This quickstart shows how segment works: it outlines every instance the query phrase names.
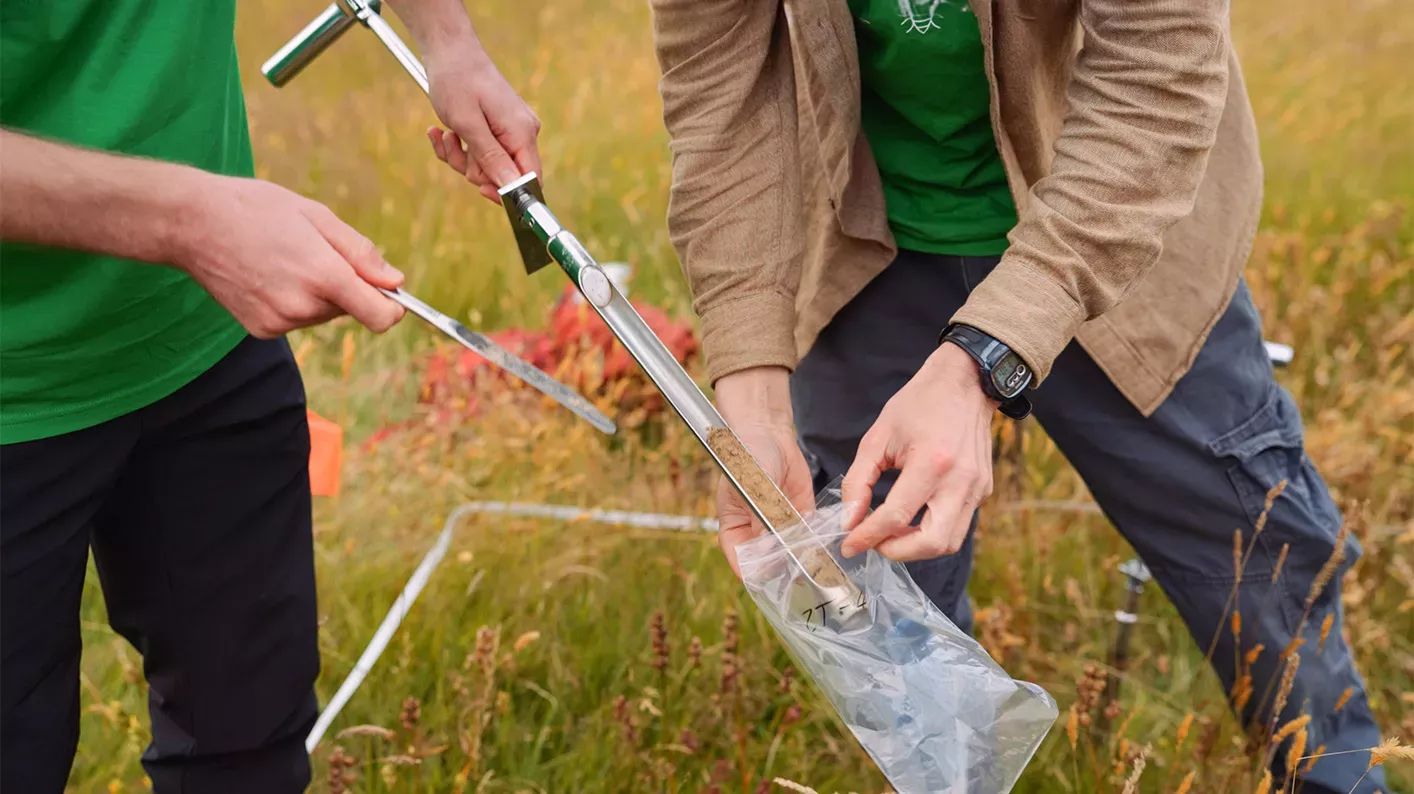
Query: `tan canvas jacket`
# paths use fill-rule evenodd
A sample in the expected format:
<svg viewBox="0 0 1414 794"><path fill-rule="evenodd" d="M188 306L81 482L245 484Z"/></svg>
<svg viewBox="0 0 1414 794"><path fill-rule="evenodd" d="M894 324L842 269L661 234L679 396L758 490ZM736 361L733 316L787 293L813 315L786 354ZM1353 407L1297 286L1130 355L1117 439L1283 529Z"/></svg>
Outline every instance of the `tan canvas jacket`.
<svg viewBox="0 0 1414 794"><path fill-rule="evenodd" d="M1044 377L1069 340L1076 337L1128 399L1146 415L1158 406L1185 372L1233 293L1253 240L1261 201L1261 166L1251 109L1231 42L1227 0L969 0L980 24L992 97L992 124L1020 216L1006 255L952 320L976 326L1009 344ZM665 117L674 158L669 227L701 317L710 377L766 364L793 368L828 321L894 258L896 247L887 223L880 179L860 127L860 82L852 19L845 0L652 0Z"/></svg>

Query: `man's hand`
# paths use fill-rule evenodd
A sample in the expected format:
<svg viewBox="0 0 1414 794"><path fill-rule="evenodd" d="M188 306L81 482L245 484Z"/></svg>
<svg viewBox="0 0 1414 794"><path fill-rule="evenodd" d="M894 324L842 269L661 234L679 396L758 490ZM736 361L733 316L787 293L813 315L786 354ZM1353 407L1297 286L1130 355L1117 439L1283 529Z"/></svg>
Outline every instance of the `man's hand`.
<svg viewBox="0 0 1414 794"><path fill-rule="evenodd" d="M853 529L842 545L842 552L849 557L871 548L894 560L911 561L955 553L964 542L974 510L992 490L991 421L997 405L981 389L979 369L966 352L951 344L942 344L921 369L888 403L864 439L843 484L843 501L861 505L846 523ZM898 468L902 472L884 504L865 518L871 490L882 472ZM928 507L919 529L909 526L919 510Z"/></svg>
<svg viewBox="0 0 1414 794"><path fill-rule="evenodd" d="M326 207L265 181L216 175L180 164L124 156L66 145L0 129L0 239L85 251L184 269L255 336L273 337L347 313L378 333L389 328L403 316L403 308L374 287L396 288L403 276L384 262L373 244L334 216Z"/></svg>
<svg viewBox="0 0 1414 794"><path fill-rule="evenodd" d="M529 172L540 172L541 164L536 143L542 122L511 87L483 51L429 60L429 77L434 108L447 129L431 126L426 132L437 156L476 185L488 200L499 203L498 188Z"/></svg>
<svg viewBox="0 0 1414 794"><path fill-rule="evenodd" d="M785 369L764 367L740 371L719 379L716 386L718 408L742 442L799 511L806 512L814 505L813 489L809 468L797 444L789 395L788 374ZM717 501L719 526L718 543L733 570L740 578L740 571L734 547L761 534L765 529L730 483L723 476L718 482Z"/></svg>
<svg viewBox="0 0 1414 794"><path fill-rule="evenodd" d="M405 310L374 287L394 289L402 284L403 275L384 260L373 243L336 217L326 206L264 181L188 172L185 177L192 180L194 201L186 221L180 224L173 240L171 263L190 274L255 337L274 338L299 328L319 324L346 312L374 332L385 332L402 318Z"/></svg>
<svg viewBox="0 0 1414 794"><path fill-rule="evenodd" d="M478 39L461 0L394 0L390 4L413 36L426 66L434 109L446 129L431 126L426 132L437 156L476 185L487 199L499 203L498 188L531 171L540 172L540 161L536 143L541 121L504 79Z"/></svg>

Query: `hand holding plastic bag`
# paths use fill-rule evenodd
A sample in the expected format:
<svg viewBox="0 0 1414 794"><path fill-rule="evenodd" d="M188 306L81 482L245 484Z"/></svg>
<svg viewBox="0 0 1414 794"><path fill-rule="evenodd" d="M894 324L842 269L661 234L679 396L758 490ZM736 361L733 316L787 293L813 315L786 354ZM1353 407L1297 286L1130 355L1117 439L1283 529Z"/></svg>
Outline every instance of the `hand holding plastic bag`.
<svg viewBox="0 0 1414 794"><path fill-rule="evenodd" d="M736 548L744 583L798 662L820 688L899 794L1007 794L1059 714L1053 699L1037 685L1013 680L974 639L957 628L931 603L902 566L871 551L847 560L840 556L843 511L837 488L822 493L817 511L802 524L783 530L780 537L767 533ZM793 558L805 561L825 552L833 556L863 595L853 603L839 603L805 577Z"/></svg>

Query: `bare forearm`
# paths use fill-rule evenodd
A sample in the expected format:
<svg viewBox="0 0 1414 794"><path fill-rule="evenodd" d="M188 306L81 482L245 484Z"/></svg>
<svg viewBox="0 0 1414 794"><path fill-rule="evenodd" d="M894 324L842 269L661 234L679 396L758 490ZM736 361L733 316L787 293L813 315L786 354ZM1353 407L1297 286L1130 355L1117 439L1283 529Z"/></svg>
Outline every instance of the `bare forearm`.
<svg viewBox="0 0 1414 794"><path fill-rule="evenodd" d="M735 427L740 424L793 426L793 412L790 400L789 383L789 369L766 366L739 370L722 377L715 384L716 403L724 418Z"/></svg>
<svg viewBox="0 0 1414 794"><path fill-rule="evenodd" d="M182 219L204 173L190 167L72 147L0 129L0 239L87 251L160 264L171 264Z"/></svg>
<svg viewBox="0 0 1414 794"><path fill-rule="evenodd" d="M412 33L426 67L433 107L445 130L434 126L426 132L437 156L479 187L481 194L492 202L499 203L498 189L528 172L540 173L541 167L537 144L540 120L500 73L476 35L461 0L395 0L390 2Z"/></svg>
<svg viewBox="0 0 1414 794"><path fill-rule="evenodd" d="M430 60L449 57L464 58L485 58L486 54L473 28L471 21L461 0L390 0L390 5L407 27L423 59Z"/></svg>

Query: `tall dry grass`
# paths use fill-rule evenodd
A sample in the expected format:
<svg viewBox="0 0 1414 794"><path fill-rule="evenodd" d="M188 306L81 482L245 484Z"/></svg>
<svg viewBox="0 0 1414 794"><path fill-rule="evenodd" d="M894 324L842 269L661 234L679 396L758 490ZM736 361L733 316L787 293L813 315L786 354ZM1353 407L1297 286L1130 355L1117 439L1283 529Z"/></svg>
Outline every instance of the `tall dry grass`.
<svg viewBox="0 0 1414 794"><path fill-rule="evenodd" d="M792 675L783 649L732 578L709 537L483 516L463 523L448 557L383 659L316 754L317 791L766 791L777 777L819 791L882 791L886 784L810 685ZM1234 26L1263 136L1269 204L1247 275L1272 339L1296 345L1297 362L1279 377L1304 407L1308 449L1344 506L1362 505L1357 531L1366 555L1344 581L1345 632L1369 685L1372 705L1389 734L1414 738L1414 379L1409 353L1414 337L1414 89L1414 18L1395 0L1343 4L1254 0L1234 5ZM428 331L411 323L380 339L339 322L298 336L313 407L347 426L351 443L343 496L316 506L324 697L345 674L446 515L464 500L513 499L708 515L711 474L693 440L678 426L637 413L613 442L505 388L453 394L443 409L479 400L480 419L446 423L417 403L420 362L435 344ZM1175 613L1152 587L1143 598L1119 702L1106 702L1107 656L1124 587L1115 565L1132 553L1097 514L1050 507L1086 503L1085 488L1038 430L1004 436L997 497L987 509L973 589L979 639L1013 675L1039 682L1059 698L1064 715L1017 789L1026 792L1278 792L1288 781L1263 780L1256 749L1228 714L1223 693ZM319 6L252 0L241 5L240 39L260 174L320 199L381 244L417 293L480 327L537 326L564 282L554 272L523 276L501 213L429 157L421 132L432 119L424 99L368 36L356 33L280 92L260 80L256 66ZM634 263L633 293L685 316L689 302L663 226L669 173L645 3L568 0L551 4L478 4L474 18L498 63L545 120L546 193L557 213L601 259ZM140 790L147 729L139 659L106 625L94 576L84 603L83 734L70 789L77 792ZM1389 749L1381 755L1395 785L1410 786L1410 766ZM1268 726L1287 754L1304 726ZM369 448L359 443L392 422L408 424ZM1322 750L1302 747L1293 766Z"/></svg>

